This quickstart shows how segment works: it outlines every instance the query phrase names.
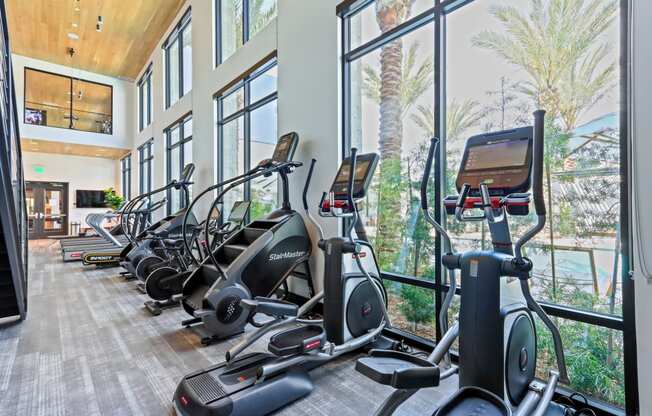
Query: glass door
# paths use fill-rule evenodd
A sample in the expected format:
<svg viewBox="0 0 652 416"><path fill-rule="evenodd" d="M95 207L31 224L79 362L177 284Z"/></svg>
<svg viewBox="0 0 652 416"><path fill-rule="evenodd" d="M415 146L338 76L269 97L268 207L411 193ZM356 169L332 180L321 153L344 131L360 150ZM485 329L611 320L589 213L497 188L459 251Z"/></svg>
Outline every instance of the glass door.
<svg viewBox="0 0 652 416"><path fill-rule="evenodd" d="M68 228L68 184L64 183L50 182L28 182L26 185L26 199L29 225L28 226L30 239L46 238L50 236L66 235Z"/></svg>

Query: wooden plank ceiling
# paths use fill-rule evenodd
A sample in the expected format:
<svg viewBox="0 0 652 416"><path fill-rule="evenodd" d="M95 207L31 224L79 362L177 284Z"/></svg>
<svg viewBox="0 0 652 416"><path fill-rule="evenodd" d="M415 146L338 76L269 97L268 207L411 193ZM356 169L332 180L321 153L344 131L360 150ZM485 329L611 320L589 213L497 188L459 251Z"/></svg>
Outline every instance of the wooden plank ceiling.
<svg viewBox="0 0 652 416"><path fill-rule="evenodd" d="M21 146L22 150L27 152L48 153L70 155L93 157L97 157L118 160L130 152L128 149L115 148L80 144L58 142L46 140L28 139L25 138L21 140Z"/></svg>
<svg viewBox="0 0 652 416"><path fill-rule="evenodd" d="M146 63L161 37L183 5L185 0L6 0L11 46L14 53L54 63L117 77L133 80ZM96 30L98 16L102 16L103 23L101 33ZM66 52L71 46L76 52L72 60ZM77 35L80 39L70 39L69 33Z"/></svg>

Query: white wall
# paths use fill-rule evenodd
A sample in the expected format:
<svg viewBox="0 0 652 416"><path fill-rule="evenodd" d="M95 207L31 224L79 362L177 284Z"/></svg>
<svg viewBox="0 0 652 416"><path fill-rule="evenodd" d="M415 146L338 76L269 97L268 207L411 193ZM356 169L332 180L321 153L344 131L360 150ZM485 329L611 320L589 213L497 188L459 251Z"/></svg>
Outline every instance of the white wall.
<svg viewBox="0 0 652 416"><path fill-rule="evenodd" d="M649 191L650 177L652 177L652 165L649 161L652 156L652 118L649 113L652 106L652 83L650 79L652 72L652 49L648 43L652 37L652 27L649 23L652 18L652 2L642 1L633 1L633 22L632 26L633 40L632 69L633 73L631 90L633 95L633 104L631 134L633 142L633 176L640 192L634 192L635 200L638 200L637 210L640 214L639 221L634 221L635 236L641 237L642 247L633 246L645 254L648 269L652 270L652 217L649 209L652 205L652 195ZM641 415L652 416L652 343L652 327L650 319L652 315L652 281L645 278L642 272L642 265L639 256L634 255L634 271L636 299L636 325L637 335L639 392Z"/></svg>
<svg viewBox="0 0 652 416"><path fill-rule="evenodd" d="M133 97L133 83L115 78L51 63L19 55L12 54L17 105L17 109L19 116L21 137L25 138L47 140L62 142L122 148L127 149L133 147L133 137L132 132L136 116ZM23 123L24 99L24 67L47 71L63 75L71 75L80 79L111 85L113 89L113 134L109 135L33 125Z"/></svg>
<svg viewBox="0 0 652 416"><path fill-rule="evenodd" d="M278 58L278 135L293 131L299 132L300 142L296 157L307 165L291 176L292 186L291 201L295 208L301 209L300 195L311 158L315 156L319 159L311 189L310 199L315 205L322 192L328 188L337 167L339 158L338 83L338 19L334 10L339 0L306 1L302 0L278 0L278 17L221 65L214 67L214 36L213 1L189 0L163 36L141 72L145 71L151 61L153 65L152 86L153 113L151 125L139 132L137 120L134 124L134 148L154 137L154 186L159 187L165 185L165 140L163 132L168 126L189 112L193 112L193 161L197 168L194 179L196 192L214 184L215 160L216 118L213 98L215 93L276 51ZM164 69L162 45L169 33L188 8L192 6L193 90L168 109L164 109ZM134 189L138 189L137 156L132 158ZM324 224L331 233L337 232L336 224L331 220ZM135 84L132 107L138 109L138 92Z"/></svg>
<svg viewBox="0 0 652 416"><path fill-rule="evenodd" d="M119 181L119 170L115 161L110 159L77 156L28 152L23 152L23 163L26 181L52 181L68 183L69 222L81 222L83 227L87 226L84 220L88 213L102 211L95 208L76 208L75 194L77 189L90 190L101 190L112 187L116 188ZM35 166L43 167L43 173L35 173Z"/></svg>

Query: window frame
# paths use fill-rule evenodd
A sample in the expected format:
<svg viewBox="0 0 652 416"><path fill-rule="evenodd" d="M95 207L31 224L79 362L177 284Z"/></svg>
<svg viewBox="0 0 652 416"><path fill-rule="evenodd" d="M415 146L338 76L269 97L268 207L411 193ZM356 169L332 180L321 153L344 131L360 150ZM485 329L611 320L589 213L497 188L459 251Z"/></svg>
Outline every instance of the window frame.
<svg viewBox="0 0 652 416"><path fill-rule="evenodd" d="M434 125L437 132L441 132L446 106L445 74L446 68L446 16L458 9L472 3L477 0L433 0L433 7L390 30L355 47L351 48L351 18L376 1L374 0L345 0L337 6L337 13L341 21L340 49L342 58L340 63L342 108L341 112L342 158L347 157L351 144L351 82L350 63L392 41L431 23L434 23ZM629 138L627 129L628 107L625 100L621 99L620 114L620 175L621 179L620 198L620 228L622 284L622 316L603 314L563 305L541 302L544 310L551 316L616 330L623 332L624 352L625 408L627 414L638 414L639 406L635 320L635 307L634 284L631 274L630 245L628 207L628 160ZM387 280L431 290L435 293L436 325L436 341L441 340L442 332L439 323L439 312L443 299L450 288L443 280L443 270L436 266L434 281L416 277L381 271L381 277ZM628 97L627 73L624 69L628 60L628 1L620 0L620 97ZM439 162L432 173L435 185L433 203L441 208L434 211L436 221L442 221L441 199L445 178L441 169L445 164L445 148L439 147ZM401 337L422 348L432 348L436 343L409 332L393 328L385 330L392 335ZM608 414L621 414L617 407L588 397L590 405ZM442 249L441 238L437 234L435 248L435 264L441 264ZM460 295L461 289L457 288L456 293Z"/></svg>
<svg viewBox="0 0 652 416"><path fill-rule="evenodd" d="M216 147L216 171L217 183L224 181L223 136L223 126L241 117L243 118L244 142L244 168L245 172L251 168L251 113L260 108L278 99L278 85L274 92L260 98L254 102L250 102L251 95L250 92L252 82L269 70L279 66L275 54L264 59L263 61L246 73L242 75L221 92L214 95L214 100L216 111L217 128ZM241 88L243 89L244 100L244 104L242 108L230 114L226 117L223 116L223 100ZM250 201L251 197L251 183L247 181L244 185L244 190L243 197L245 201Z"/></svg>
<svg viewBox="0 0 652 416"><path fill-rule="evenodd" d="M192 141L193 138L192 131L188 137L184 137L185 135L184 127L186 122L192 119L192 113L188 113L180 118L165 129L164 132L166 142L166 179L168 184L172 181L171 154L173 150L179 148L179 166L180 170L177 175L179 177L186 164L186 158L184 153L185 143ZM172 215L172 189L167 189L167 201L166 208L168 215ZM179 128L179 140L175 143L171 145L171 133L175 128ZM185 206L185 200L181 199L179 209L186 207Z"/></svg>
<svg viewBox="0 0 652 416"><path fill-rule="evenodd" d="M108 135L113 135L114 119L113 115L114 113L113 85L98 82L70 76L35 68L25 66L23 70L23 114L22 123L26 125L77 131L85 133L90 133ZM69 123L69 127L31 124L26 122L26 112L28 107L27 94L27 75L28 71L32 71L59 77L69 80L69 92L72 97L73 93L73 84L75 81L88 83L98 85L104 87L108 87L110 91L111 102L110 106L111 110L110 118L111 120L109 133L77 129L72 126L72 117ZM72 116L74 109L74 100L71 99L68 109Z"/></svg>
<svg viewBox="0 0 652 416"><path fill-rule="evenodd" d="M215 31L214 35L215 41L215 51L214 49L215 57L215 67L216 67L223 63L229 58L223 60L222 35L222 14L221 10L222 0L214 0L213 4L214 6L214 23ZM250 18L249 14L250 10L249 4L251 0L242 0L242 15L240 16L242 23L242 45L238 46L236 50L245 45L252 37L250 33ZM278 0L275 0L276 4L278 8Z"/></svg>
<svg viewBox="0 0 652 416"><path fill-rule="evenodd" d="M190 6L168 36L162 46L164 56L165 76L165 109L169 108L174 104L180 101L184 95L184 78L183 35L184 29L190 25L192 18L191 13L192 9ZM179 68L178 75L179 79L178 80L179 94L178 98L175 102L171 102L170 86L172 81L170 78L170 48L174 42L178 42L178 64Z"/></svg>
<svg viewBox="0 0 652 416"><path fill-rule="evenodd" d="M153 107L152 102L152 81L153 65L151 62L143 75L142 75L137 84L139 97L139 131L142 131L151 124L152 118L152 111ZM144 111L147 107L147 118L144 117ZM147 90L146 98L144 93L145 89L147 85Z"/></svg>
<svg viewBox="0 0 652 416"><path fill-rule="evenodd" d="M149 193L152 189L152 173L153 167L152 165L154 157L153 148L153 138L151 138L137 148L139 157L139 190L140 194ZM147 177L148 188L146 190L144 180ZM144 157L147 152L148 156Z"/></svg>
<svg viewBox="0 0 652 416"><path fill-rule="evenodd" d="M120 159L121 173L121 191L123 198L127 201L131 199L131 181L132 177L131 175L132 171L131 158L131 152Z"/></svg>

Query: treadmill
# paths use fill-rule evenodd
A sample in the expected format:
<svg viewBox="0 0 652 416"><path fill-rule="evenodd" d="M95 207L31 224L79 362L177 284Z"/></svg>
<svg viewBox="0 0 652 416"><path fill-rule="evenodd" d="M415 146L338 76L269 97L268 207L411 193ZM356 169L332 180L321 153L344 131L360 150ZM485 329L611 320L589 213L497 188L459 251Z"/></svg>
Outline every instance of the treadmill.
<svg viewBox="0 0 652 416"><path fill-rule="evenodd" d="M91 214L87 219L89 223L102 238L96 242L88 242L82 241L77 244L62 246L62 256L64 262L77 261L82 260L83 253L90 250L102 250L122 248L128 243L127 237L123 233L117 236L104 228L103 225L108 219L119 217L123 212L113 212L105 214ZM149 214L162 206L164 202L160 201L147 208L142 208L145 204L144 200L138 210L138 215L131 226L138 228L146 227L146 222Z"/></svg>

